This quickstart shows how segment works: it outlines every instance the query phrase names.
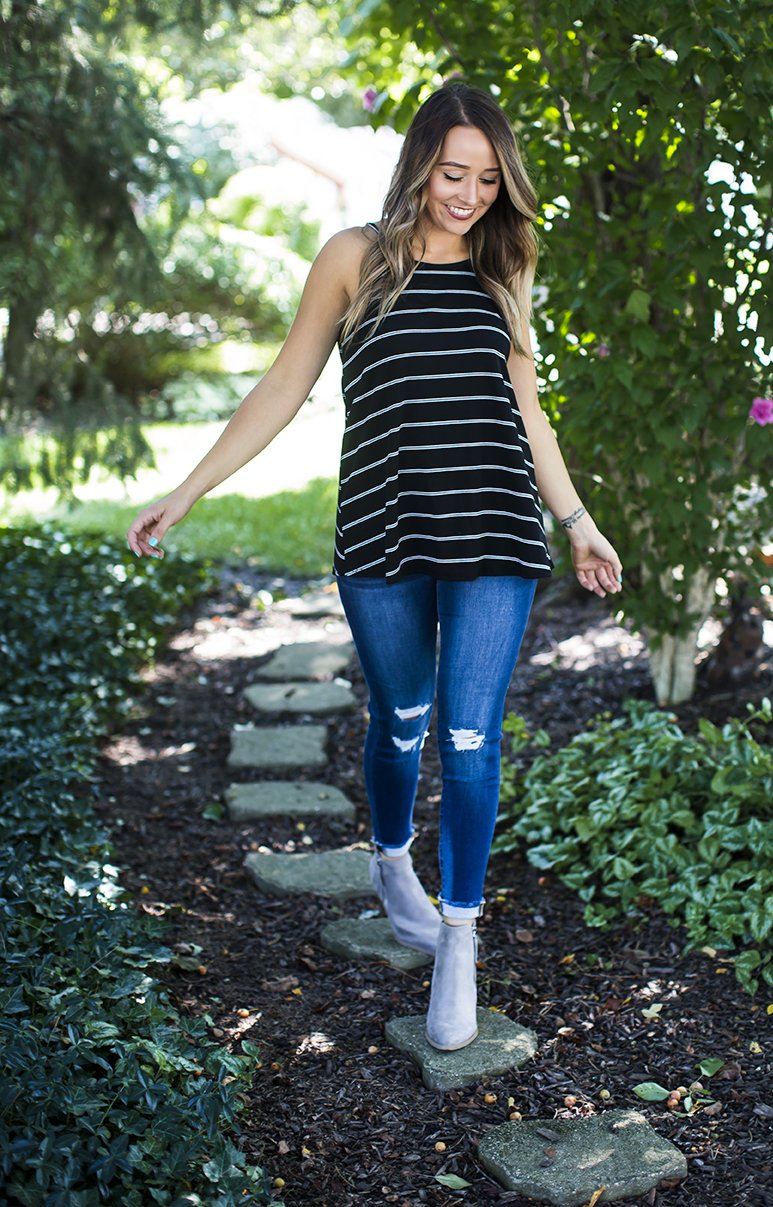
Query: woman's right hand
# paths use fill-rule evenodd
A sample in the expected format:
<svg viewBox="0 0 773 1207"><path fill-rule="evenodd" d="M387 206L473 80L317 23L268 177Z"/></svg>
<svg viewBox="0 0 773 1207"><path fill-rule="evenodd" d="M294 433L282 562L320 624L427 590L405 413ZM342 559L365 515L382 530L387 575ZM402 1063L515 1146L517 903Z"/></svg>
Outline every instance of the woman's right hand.
<svg viewBox="0 0 773 1207"><path fill-rule="evenodd" d="M169 528L178 523L188 514L195 500L185 495L179 488L157 502L150 504L139 513L127 532L127 540L129 547L136 556L146 555L156 558L163 558L165 552L158 546Z"/></svg>

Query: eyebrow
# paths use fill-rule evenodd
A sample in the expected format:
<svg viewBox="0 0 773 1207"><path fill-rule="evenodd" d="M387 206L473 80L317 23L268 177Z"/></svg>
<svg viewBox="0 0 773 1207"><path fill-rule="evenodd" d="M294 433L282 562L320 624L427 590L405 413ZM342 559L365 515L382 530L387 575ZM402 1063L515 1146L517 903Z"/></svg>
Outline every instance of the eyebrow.
<svg viewBox="0 0 773 1207"><path fill-rule="evenodd" d="M459 168L469 170L469 165L465 165L454 161L443 161L437 166L450 166ZM489 173L496 172L501 174L501 170L497 167L491 167L493 168L484 169L484 171Z"/></svg>

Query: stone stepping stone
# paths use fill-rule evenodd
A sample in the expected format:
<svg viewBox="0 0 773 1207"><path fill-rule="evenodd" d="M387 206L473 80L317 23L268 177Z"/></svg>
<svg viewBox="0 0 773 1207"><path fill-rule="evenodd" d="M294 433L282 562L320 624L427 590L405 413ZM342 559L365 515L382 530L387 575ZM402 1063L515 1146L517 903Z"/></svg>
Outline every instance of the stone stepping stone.
<svg viewBox="0 0 773 1207"><path fill-rule="evenodd" d="M638 1199L656 1186L661 1179L684 1178L688 1172L686 1158L672 1143L659 1136L637 1110L610 1110L593 1117L570 1119L531 1120L501 1124L486 1132L479 1144L478 1151L482 1166L505 1188L558 1207L583 1207L600 1187L605 1187L600 1203Z"/></svg>
<svg viewBox="0 0 773 1207"><path fill-rule="evenodd" d="M278 610L288 613L293 617L299 619L316 619L329 616L344 617L344 611L337 590L335 591L325 591L311 592L296 598L288 598L278 602L275 606Z"/></svg>
<svg viewBox="0 0 773 1207"><path fill-rule="evenodd" d="M396 969L405 970L415 969L431 962L433 957L423 952L400 943L395 939L390 923L386 917L374 918L346 918L327 923L320 935L320 942L327 950L345 958L384 961Z"/></svg>
<svg viewBox="0 0 773 1207"><path fill-rule="evenodd" d="M307 816L339 817L349 821L355 818L355 807L340 790L323 783L292 781L269 781L262 783L230 785L225 794L230 816L233 821L244 821L281 815L294 817Z"/></svg>
<svg viewBox="0 0 773 1207"><path fill-rule="evenodd" d="M330 681L277 683L270 682L255 684L247 688L244 693L247 700L260 712L327 715L352 711L357 706L351 684L341 678Z"/></svg>
<svg viewBox="0 0 773 1207"><path fill-rule="evenodd" d="M444 1090L457 1089L501 1075L525 1063L537 1051L537 1038L534 1032L518 1025L501 1013L478 1007L477 1012L479 1034L471 1044L455 1052L442 1052L431 1046L425 1036L426 1014L406 1016L389 1020L385 1027L386 1039L395 1047L411 1056L419 1066L424 1084L429 1088Z"/></svg>
<svg viewBox="0 0 773 1207"><path fill-rule="evenodd" d="M282 646L256 673L259 679L274 681L299 681L324 679L340 674L350 662L354 654L354 647L352 642L333 644L326 642L299 642Z"/></svg>
<svg viewBox="0 0 773 1207"><path fill-rule="evenodd" d="M251 853L246 857L245 866L259 888L270 896L279 897L310 893L340 899L362 896L375 896L368 872L370 854L364 850L344 850L290 854L278 853Z"/></svg>
<svg viewBox="0 0 773 1207"><path fill-rule="evenodd" d="M325 766L328 760L326 752L327 728L322 725L297 725L293 727L236 727L231 733L231 749L227 762L228 768L291 769Z"/></svg>

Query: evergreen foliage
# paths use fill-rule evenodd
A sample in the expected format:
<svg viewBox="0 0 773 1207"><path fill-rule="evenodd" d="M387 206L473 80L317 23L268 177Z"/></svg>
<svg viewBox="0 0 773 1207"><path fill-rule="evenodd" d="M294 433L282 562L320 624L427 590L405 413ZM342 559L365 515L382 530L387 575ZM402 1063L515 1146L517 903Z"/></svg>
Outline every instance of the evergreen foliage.
<svg viewBox="0 0 773 1207"><path fill-rule="evenodd" d="M49 1207L205 1203L218 1207L269 1201L270 1187L263 1171L246 1166L232 1139L239 1102L257 1052L248 1045L238 1057L216 1047L207 1037L206 1020L180 1017L155 975L173 959L149 923L123 901L105 839L91 810L91 783L99 738L129 706L137 668L148 661L181 610L210 585L206 571L182 556L161 565L128 565L122 544L40 530L0 532L2 635L0 642L0 776L5 791L0 826L0 939L5 960L0 1002L0 1165L5 1202Z"/></svg>
<svg viewBox="0 0 773 1207"><path fill-rule="evenodd" d="M0 158L5 166L0 197L0 435L4 435L3 482L16 490L35 479L67 489L86 479L95 463L124 477L150 458L137 422L136 403L142 391L163 382L162 357L213 335L212 324L223 339L234 326L258 338L283 332L285 315L254 281L255 272L236 248L217 248L217 231L200 227L184 235L191 252L187 260L175 242L192 207L216 194L235 168L229 154L215 138L202 158L162 117L162 88L151 70L144 70L144 36L165 37L193 47L209 23L225 11L222 3L188 0L178 6L159 0L106 5L89 0L74 6L63 0L18 0L0 7ZM34 427L56 432L61 438L56 454L16 437ZM237 4L227 11L268 18L293 6L288 0L263 5Z"/></svg>

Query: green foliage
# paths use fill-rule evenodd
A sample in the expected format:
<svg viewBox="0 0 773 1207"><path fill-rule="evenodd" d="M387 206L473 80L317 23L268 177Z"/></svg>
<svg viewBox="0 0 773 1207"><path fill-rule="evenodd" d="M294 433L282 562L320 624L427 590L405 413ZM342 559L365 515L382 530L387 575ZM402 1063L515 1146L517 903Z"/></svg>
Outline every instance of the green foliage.
<svg viewBox="0 0 773 1207"><path fill-rule="evenodd" d="M29 0L0 7L0 157L7 166L0 189L0 414L0 431L11 438L39 426L59 437L60 448L53 462L34 442L10 441L0 473L13 490L35 481L68 489L85 479L94 460L123 478L148 461L149 451L137 424L137 405L144 393L165 384L164 364L172 354L226 338L279 338L298 291L280 251L257 250L247 235L231 237L201 209L235 171L226 130L170 123L162 107L168 77L148 53L147 35L186 45L191 56L209 22L241 7L217 2L101 4L87 0L75 7L61 0ZM286 0L261 10L263 18L288 9ZM107 441L97 438L96 427L111 430Z"/></svg>
<svg viewBox="0 0 773 1207"><path fill-rule="evenodd" d="M240 1083L248 1083L251 1060L216 1048L206 1036L206 1019L182 1019L153 975L172 959L149 925L124 902L90 806L90 784L99 740L112 720L129 706L138 667L152 656L162 635L211 580L203 569L184 559L165 564L135 565L115 541L67 538L51 529L24 533L7 529L0 532L2 635L0 639L0 778L5 788L0 830L0 938L5 958L0 1002L0 1170L9 1202L94 1207L104 1202L130 1207L198 1201L222 1207L268 1200L270 1193L264 1172L247 1167L228 1134L234 1130Z"/></svg>
<svg viewBox="0 0 773 1207"><path fill-rule="evenodd" d="M364 1L349 20L352 74L379 91L373 120L404 127L427 92L453 74L493 92L513 121L541 199L538 222L545 238L534 315L544 400L551 412L587 503L621 552L628 586L617 604L653 635L685 634L706 599L687 602L689 587L708 568L711 577L739 569L750 577L767 573L753 550L765 538L764 491L773 471L772 428L754 425L747 418L753 398L772 394L769 352L773 336L770 278L771 186L768 172L773 65L768 3L755 0L730 8L721 0L644 0L634 11L611 0L513 5L502 0L428 9L412 0Z"/></svg>
<svg viewBox="0 0 773 1207"><path fill-rule="evenodd" d="M761 977L773 985L769 938L773 927L773 748L756 740L754 730L773 721L769 700L744 721L734 719L720 729L702 718L697 735L684 734L673 715L634 700L625 706L625 716L600 720L552 756L538 756L521 779L513 763L503 763L502 802L509 810L493 848L505 852L525 843L530 863L553 872L584 901L587 924L602 926L621 914L635 915L657 906L686 928L690 946L736 949L735 972L742 985L754 993Z"/></svg>

